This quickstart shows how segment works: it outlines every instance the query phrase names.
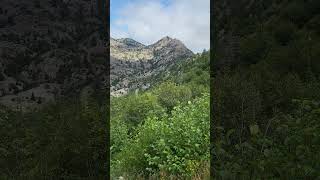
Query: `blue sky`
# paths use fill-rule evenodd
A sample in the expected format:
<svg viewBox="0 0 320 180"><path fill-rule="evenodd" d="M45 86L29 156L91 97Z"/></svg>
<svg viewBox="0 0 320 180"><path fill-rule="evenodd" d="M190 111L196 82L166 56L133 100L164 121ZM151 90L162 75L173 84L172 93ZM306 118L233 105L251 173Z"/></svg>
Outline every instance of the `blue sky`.
<svg viewBox="0 0 320 180"><path fill-rule="evenodd" d="M125 7L129 4L132 3L139 2L139 0L111 0L110 2L111 16L110 18L111 24L114 23L115 20L122 17L119 14L120 11L121 13L121 9ZM172 0L159 0L162 5L164 6L168 6Z"/></svg>
<svg viewBox="0 0 320 180"><path fill-rule="evenodd" d="M151 44L165 36L169 36L180 40L190 49L195 52L200 52L204 49L209 49L210 41L210 0L111 0L111 15L110 19L111 23L111 36L114 38L131 38L147 45Z"/></svg>
<svg viewBox="0 0 320 180"><path fill-rule="evenodd" d="M130 3L140 2L138 1L140 0L112 0L110 1L111 9L110 7L111 11L111 20L114 19L116 19L118 15L117 14L116 12L119 12L120 9L124 7ZM161 4L165 5L163 6L168 6L172 0L159 0Z"/></svg>
<svg viewBox="0 0 320 180"><path fill-rule="evenodd" d="M112 0L110 1L110 5L111 13L110 11L111 16L110 17L111 23L114 22L115 18L116 20L118 16L119 18L119 15L117 15L117 11L118 13L120 9L121 11L121 7L123 7L127 4L133 1L134 0Z"/></svg>

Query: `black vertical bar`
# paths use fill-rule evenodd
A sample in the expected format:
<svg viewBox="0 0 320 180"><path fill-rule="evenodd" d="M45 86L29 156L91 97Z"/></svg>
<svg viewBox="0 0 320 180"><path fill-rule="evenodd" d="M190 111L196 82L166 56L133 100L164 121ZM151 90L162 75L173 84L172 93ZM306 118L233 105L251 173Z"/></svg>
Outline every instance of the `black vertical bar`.
<svg viewBox="0 0 320 180"><path fill-rule="evenodd" d="M107 103L107 116L106 114L107 124L106 126L107 130L107 173L107 179L110 179L110 138L111 140L110 133L110 107L111 109L110 102L110 0L105 0L105 7L104 24L106 40L106 58L107 56L106 66L108 75L107 82L107 93L106 99Z"/></svg>
<svg viewBox="0 0 320 180"><path fill-rule="evenodd" d="M214 6L214 2L216 1L210 1L210 179L213 179L214 174L213 163L214 163L213 158L214 130L214 118L213 111L214 113L213 100L214 102L213 93L213 85L214 69L214 62L213 64L214 59L216 46L215 42L216 37L215 36L215 25Z"/></svg>

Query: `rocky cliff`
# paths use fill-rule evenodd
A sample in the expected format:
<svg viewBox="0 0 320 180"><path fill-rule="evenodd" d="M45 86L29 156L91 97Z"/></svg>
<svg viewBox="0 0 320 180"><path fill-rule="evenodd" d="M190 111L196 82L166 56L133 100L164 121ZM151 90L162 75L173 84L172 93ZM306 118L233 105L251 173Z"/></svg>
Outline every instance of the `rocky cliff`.
<svg viewBox="0 0 320 180"><path fill-rule="evenodd" d="M125 94L131 90L148 88L153 82L140 80L154 75L172 65L177 61L190 57L194 54L182 44L179 40L166 37L153 44L147 46L128 38L122 39L110 39L111 67L109 73L108 68L106 39L103 22L100 17L101 12L97 8L99 3L95 0L80 0L76 1L60 0L18 0L14 1L2 0L0 11L0 104L18 110L28 110L41 107L60 98L64 98L81 94L82 90L89 86L94 90L101 90L106 92L105 88L109 88L108 82L111 74L111 96L117 96Z"/></svg>
<svg viewBox="0 0 320 180"><path fill-rule="evenodd" d="M122 39L115 39L111 38L110 44L111 66L111 96L120 96L126 94L132 90L143 89L149 88L153 83L150 79L146 80L149 77L153 76L175 64L178 60L185 60L193 56L193 52L191 51L179 40L168 37L165 37L153 44L147 46L128 38Z"/></svg>

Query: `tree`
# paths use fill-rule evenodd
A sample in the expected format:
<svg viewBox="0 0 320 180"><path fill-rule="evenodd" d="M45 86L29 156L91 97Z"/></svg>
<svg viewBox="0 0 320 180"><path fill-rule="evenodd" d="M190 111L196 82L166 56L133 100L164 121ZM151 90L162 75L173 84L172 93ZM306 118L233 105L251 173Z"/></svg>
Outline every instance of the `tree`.
<svg viewBox="0 0 320 180"><path fill-rule="evenodd" d="M36 100L33 92L32 92L30 100L35 101Z"/></svg>

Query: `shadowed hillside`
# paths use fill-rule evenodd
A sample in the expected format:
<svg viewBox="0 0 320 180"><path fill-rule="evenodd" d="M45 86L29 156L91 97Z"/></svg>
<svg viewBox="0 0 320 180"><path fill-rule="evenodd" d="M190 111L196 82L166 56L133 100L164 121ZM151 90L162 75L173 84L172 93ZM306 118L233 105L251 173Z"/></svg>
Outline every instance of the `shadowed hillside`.
<svg viewBox="0 0 320 180"><path fill-rule="evenodd" d="M319 62L320 44L319 17L320 3L316 0L294 0L290 1L280 0L264 1L256 0L226 1L216 0L215 5L215 33L216 41L214 65L214 77L211 88L213 96L213 117L212 121L213 129L212 169L215 179L316 179L320 177L319 154L320 131L319 120L320 87L319 80L320 66Z"/></svg>

